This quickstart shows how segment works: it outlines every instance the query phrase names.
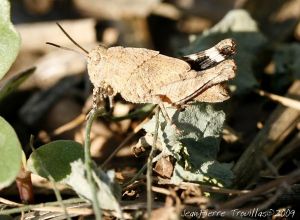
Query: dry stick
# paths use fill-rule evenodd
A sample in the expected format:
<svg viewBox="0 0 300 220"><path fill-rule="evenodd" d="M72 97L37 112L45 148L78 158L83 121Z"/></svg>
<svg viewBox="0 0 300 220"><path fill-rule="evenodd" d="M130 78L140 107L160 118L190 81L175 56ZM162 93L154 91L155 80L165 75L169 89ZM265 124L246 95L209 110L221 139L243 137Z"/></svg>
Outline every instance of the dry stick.
<svg viewBox="0 0 300 220"><path fill-rule="evenodd" d="M255 189L249 193L242 195L220 205L220 209L227 209L240 207L242 205L253 198L253 197L274 189L283 183L292 184L300 180L300 169L294 171L290 174L282 178L277 179L269 182Z"/></svg>
<svg viewBox="0 0 300 220"><path fill-rule="evenodd" d="M249 190L238 190L234 189L222 188L214 186L205 185L196 183L188 182L183 182L178 185L178 187L185 190L189 188L190 187L199 187L202 191L207 192L223 194L232 195L239 195L246 194L252 192ZM123 189L121 190L126 191L131 190L143 184L142 180L136 181L138 182L131 181L122 185L123 187ZM162 180L160 179L158 183L158 184L163 185L169 185L173 186L174 184L169 181L171 180L165 180L167 179ZM152 190L154 191L153 188L152 186Z"/></svg>
<svg viewBox="0 0 300 220"><path fill-rule="evenodd" d="M273 157L271 162L277 167L278 167L283 163L283 159L288 157L288 155L292 155L293 152L297 150L300 146L300 133L298 130L298 132L293 139L289 142Z"/></svg>
<svg viewBox="0 0 300 220"><path fill-rule="evenodd" d="M90 208L78 208L68 207L66 208L69 214L84 215L89 215L93 214L93 210ZM35 208L31 209L35 211L48 212L55 212L62 213L65 211L60 207L46 206L48 207L43 207Z"/></svg>
<svg viewBox="0 0 300 220"><path fill-rule="evenodd" d="M54 206L64 204L64 205L69 204L76 203L85 202L85 200L80 198L70 199L64 200L61 202L57 201L53 202L43 203L35 205L27 205L16 208L9 209L5 210L1 210L0 213L0 214L4 215L8 215L18 213L25 211L28 211L33 210L37 208L47 207L50 206Z"/></svg>
<svg viewBox="0 0 300 220"><path fill-rule="evenodd" d="M141 180L139 180L130 184L129 184L126 186L123 185L125 184L121 185L125 187L122 187L122 192L133 190L138 187L146 184L144 182L141 178Z"/></svg>
<svg viewBox="0 0 300 220"><path fill-rule="evenodd" d="M165 195L171 195L171 194L170 190L168 190L164 188L152 186L152 191L157 192L155 193L159 193Z"/></svg>
<svg viewBox="0 0 300 220"><path fill-rule="evenodd" d="M283 183L282 186L279 187L276 191L274 195L265 201L261 204L256 207L259 210L263 210L269 207L270 207L270 205L274 203L284 192L289 190L289 187L285 186L287 184Z"/></svg>
<svg viewBox="0 0 300 220"><path fill-rule="evenodd" d="M147 164L147 216L149 220L151 216L152 206L152 189L151 191L152 185L152 161L154 157L154 155L156 151L156 144L158 136L159 122L159 113L161 109L159 108L160 109L156 109L155 116L155 126L153 142L152 147L150 153L148 157Z"/></svg>
<svg viewBox="0 0 300 220"><path fill-rule="evenodd" d="M297 110L300 110L300 101L293 99L285 97L270 93L266 92L262 90L256 90L256 91L259 95L264 96L269 98L273 101L279 102L281 104L287 107L293 108Z"/></svg>
<svg viewBox="0 0 300 220"><path fill-rule="evenodd" d="M102 110L97 109L93 111L91 111L89 116L88 119L85 131L85 140L84 147L85 161L85 165L88 182L90 186L92 195L92 201L93 209L95 213L96 220L101 220L101 216L102 214L101 210L97 196L97 191L95 182L94 182L92 173L93 171L92 166L93 168L93 162L91 158L90 149L91 143L90 139L90 135L92 124L95 118L104 113L104 108L100 109Z"/></svg>
<svg viewBox="0 0 300 220"><path fill-rule="evenodd" d="M71 219L67 211L67 209L65 205L61 202L63 201L60 193L57 187L56 183L54 179L47 169L39 155L39 154L35 149L33 145L34 137L35 136L31 135L30 140L30 146L34 154L35 152L36 156L40 163L40 166L42 170L47 176L47 177L50 181L53 187L54 192L57 200L60 204L61 207L64 211L65 215L68 220L72 220Z"/></svg>
<svg viewBox="0 0 300 220"><path fill-rule="evenodd" d="M249 184L253 180L257 178L262 167L262 163L261 158L259 155L264 154L268 157L272 156L285 139L296 127L297 123L300 119L300 112L292 108L287 108L283 106L279 105L272 113L266 122L264 128L259 132L251 143L244 152L236 163L233 170L235 174L238 178L236 178L235 183L236 186L243 187ZM289 97L300 94L300 81L298 80L293 83L288 92L286 96Z"/></svg>
<svg viewBox="0 0 300 220"><path fill-rule="evenodd" d="M2 203L9 206L23 206L23 204L18 203L8 200L4 198L0 197L0 203Z"/></svg>
<svg viewBox="0 0 300 220"><path fill-rule="evenodd" d="M205 185L196 183L188 182L183 182L179 184L178 187L182 189L186 189L192 186L193 187L199 187L202 191L207 192L211 192L225 194L237 195L246 194L252 191L247 190L241 190L222 188L214 186ZM170 181L170 180L161 180L160 179L159 184L166 185L173 185Z"/></svg>
<svg viewBox="0 0 300 220"><path fill-rule="evenodd" d="M270 172L272 172L272 174L276 177L280 176L279 175L278 171L274 165L273 165L271 161L269 161L269 160L265 155L261 155L261 158L262 160L266 165Z"/></svg>
<svg viewBox="0 0 300 220"><path fill-rule="evenodd" d="M59 135L65 132L74 128L75 128L81 124L85 121L85 114L80 114L79 116L67 123L57 128L53 131L52 135Z"/></svg>

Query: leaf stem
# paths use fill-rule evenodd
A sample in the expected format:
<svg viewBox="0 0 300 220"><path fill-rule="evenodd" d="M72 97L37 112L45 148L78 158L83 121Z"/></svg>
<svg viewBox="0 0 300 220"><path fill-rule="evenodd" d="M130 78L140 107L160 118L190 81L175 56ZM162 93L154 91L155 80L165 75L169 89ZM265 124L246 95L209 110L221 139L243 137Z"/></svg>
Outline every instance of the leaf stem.
<svg viewBox="0 0 300 220"><path fill-rule="evenodd" d="M147 176L146 174L147 180L147 218L149 219L151 218L152 204L153 200L152 199L152 166L153 160L156 150L156 144L158 136L159 122L159 113L161 109L159 107L155 112L155 126L153 142L152 147L150 153L148 157L147 164Z"/></svg>
<svg viewBox="0 0 300 220"><path fill-rule="evenodd" d="M101 110L99 109L93 109L90 113L87 122L85 130L85 140L84 147L85 161L85 165L87 177L88 182L90 186L92 195L92 204L95 215L96 220L101 220L101 216L102 216L100 205L97 196L97 190L96 185L93 179L92 170L93 172L92 166L93 168L93 162L91 158L90 149L91 142L90 139L90 134L93 121L100 115L101 115L105 112L103 108Z"/></svg>

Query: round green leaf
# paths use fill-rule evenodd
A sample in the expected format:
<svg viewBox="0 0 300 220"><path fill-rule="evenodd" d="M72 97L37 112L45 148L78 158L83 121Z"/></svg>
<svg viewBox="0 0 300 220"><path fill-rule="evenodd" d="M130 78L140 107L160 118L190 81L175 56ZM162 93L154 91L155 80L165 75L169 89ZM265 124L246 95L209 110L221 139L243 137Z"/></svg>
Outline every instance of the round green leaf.
<svg viewBox="0 0 300 220"><path fill-rule="evenodd" d="M22 151L21 145L15 132L13 128L0 116L0 189L1 189L11 184L15 179L21 167Z"/></svg>
<svg viewBox="0 0 300 220"><path fill-rule="evenodd" d="M20 41L21 43L20 37L18 33L13 26L13 25L10 20L10 4L8 0L1 0L0 3L0 62L0 79L2 78L9 69L12 64L17 56L20 46Z"/></svg>
<svg viewBox="0 0 300 220"><path fill-rule="evenodd" d="M47 178L49 174L57 181L59 181L67 177L71 172L71 162L84 158L84 150L81 144L74 141L64 140L57 140L59 141L54 141L44 145L40 147L34 152L30 156L27 162L27 167L30 171L43 177Z"/></svg>

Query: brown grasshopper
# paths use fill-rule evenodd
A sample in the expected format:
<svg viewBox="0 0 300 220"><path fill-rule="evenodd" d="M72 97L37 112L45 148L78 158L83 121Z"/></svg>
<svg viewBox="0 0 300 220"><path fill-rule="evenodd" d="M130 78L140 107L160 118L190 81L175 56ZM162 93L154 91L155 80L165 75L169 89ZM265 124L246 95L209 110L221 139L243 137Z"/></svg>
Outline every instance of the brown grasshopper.
<svg viewBox="0 0 300 220"><path fill-rule="evenodd" d="M221 102L229 98L227 90L224 84L227 81L235 77L236 69L235 63L232 59L226 60L227 58L235 53L235 42L231 39L226 39L221 41L213 47L204 51L178 58L169 57L161 54L157 51L141 48L123 47L119 46L107 48L101 45L98 46L89 52L76 43L58 23L60 28L71 41L82 50L87 58L87 67L91 82L94 86L93 95L93 109L97 108L97 101L100 96L107 96L112 97L119 93L127 101L134 103L148 103L159 104L162 109L165 104L175 106L180 106L192 101L209 102ZM67 49L52 43L47 43L55 46Z"/></svg>

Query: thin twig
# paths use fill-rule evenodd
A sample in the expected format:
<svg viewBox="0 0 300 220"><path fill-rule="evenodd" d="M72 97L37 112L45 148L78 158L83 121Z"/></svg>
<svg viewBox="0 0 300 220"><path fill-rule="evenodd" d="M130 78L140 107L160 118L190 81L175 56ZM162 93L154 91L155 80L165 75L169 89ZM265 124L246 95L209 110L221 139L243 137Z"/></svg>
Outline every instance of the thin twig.
<svg viewBox="0 0 300 220"><path fill-rule="evenodd" d="M287 107L293 108L297 110L300 110L300 101L286 97L280 96L275 94L269 93L265 91L261 90L256 90L257 93L262 96L267 97L273 101L279 102L281 104Z"/></svg>
<svg viewBox="0 0 300 220"><path fill-rule="evenodd" d="M147 164L147 215L149 220L151 216L152 206L152 161L154 157L154 155L156 151L156 144L158 136L159 122L159 116L160 108L157 108L155 114L155 126L153 142L152 147L150 153L148 157Z"/></svg>
<svg viewBox="0 0 300 220"><path fill-rule="evenodd" d="M125 188L135 182L139 177L146 169L147 167L147 163L145 163L143 167L139 170L137 174L132 177L132 179L131 179L127 182L122 185L122 188Z"/></svg>
<svg viewBox="0 0 300 220"><path fill-rule="evenodd" d="M85 121L85 114L80 114L79 116L67 123L59 127L54 130L52 135L59 135L67 131L75 128L81 124Z"/></svg>
<svg viewBox="0 0 300 220"><path fill-rule="evenodd" d="M260 205L256 205L259 210L263 210L269 207L270 207L270 205L274 203L285 191L289 191L288 190L287 188L290 186L286 186L285 187L286 183L283 183L282 185L278 187L274 195L272 196L261 204Z"/></svg>
<svg viewBox="0 0 300 220"><path fill-rule="evenodd" d="M30 142L29 144L33 153L35 153L38 160L39 160L40 164L40 166L42 170L47 176L47 177L50 181L53 187L53 190L55 194L55 196L57 200L60 204L61 207L64 211L64 213L67 219L70 220L72 220L71 219L67 211L67 210L66 206L62 203L63 200L61 195L57 187L56 183L54 179L47 169L43 162L43 161L40 157L38 152L35 149L33 145L34 140L34 136L32 134L30 138Z"/></svg>
<svg viewBox="0 0 300 220"><path fill-rule="evenodd" d="M267 157L267 156L263 154L261 155L260 155L262 160L266 165L269 170L270 171L271 171L274 176L277 177L279 176L278 170L276 168L272 163Z"/></svg>
<svg viewBox="0 0 300 220"><path fill-rule="evenodd" d="M93 214L93 210L90 208L81 208L67 207L67 210L69 214L84 215L89 215ZM49 206L45 207L41 207L31 209L35 211L48 212L54 212L63 213L64 211L61 207Z"/></svg>
<svg viewBox="0 0 300 220"><path fill-rule="evenodd" d="M246 194L252 192L249 190L240 190L224 188L219 187L215 186L206 185L197 183L189 182L183 182L178 185L178 187L185 190L189 188L190 187L198 187L204 192L210 192L224 194L235 195L239 195ZM158 184L165 185L175 185L169 180L164 180L160 179L158 183Z"/></svg>
<svg viewBox="0 0 300 220"><path fill-rule="evenodd" d="M111 160L117 153L118 151L119 153L119 150L125 146L129 140L130 140L135 136L137 132L134 132L132 133L125 138L118 146L107 158L102 164L101 167L103 170Z"/></svg>
<svg viewBox="0 0 300 220"><path fill-rule="evenodd" d="M144 124L150 119L147 118L141 122L134 130L131 134L126 137L119 145L109 156L106 160L102 163L101 168L105 168L107 165L111 160L117 153L120 149L124 147L128 142L129 141L142 129Z"/></svg>
<svg viewBox="0 0 300 220"><path fill-rule="evenodd" d="M4 215L8 215L18 213L25 211L28 211L33 210L36 208L46 207L51 206L55 206L63 204L65 205L68 204L76 203L85 202L85 200L80 198L75 198L64 200L60 202L59 201L44 203L42 203L34 205L27 205L16 208L13 208L5 210L1 210L0 213L0 214Z"/></svg>
<svg viewBox="0 0 300 220"><path fill-rule="evenodd" d="M293 137L291 141L290 141L277 153L276 154L272 159L272 165L273 163L276 167L280 167L280 166L284 161L285 159L289 158L289 156L293 155L293 151L294 152L300 147L299 142L300 144L300 133L298 130L298 133Z"/></svg>
<svg viewBox="0 0 300 220"><path fill-rule="evenodd" d="M124 192L132 190L140 186L145 185L145 183L143 179L141 179L139 180L134 182L122 188L122 192Z"/></svg>
<svg viewBox="0 0 300 220"><path fill-rule="evenodd" d="M93 179L93 173L92 175L93 169L92 170L93 165L93 162L91 158L90 149L91 144L90 135L92 124L95 118L96 118L104 113L104 109L102 108L101 110L99 109L92 110L89 115L85 130L85 141L84 145L85 157L85 165L87 177L88 182L90 186L92 195L92 201L93 209L95 213L96 220L101 220L101 214L102 216L100 205L97 196L97 190L96 185Z"/></svg>
<svg viewBox="0 0 300 220"><path fill-rule="evenodd" d="M206 192L210 192L223 194L234 195L241 195L246 194L252 192L249 190L239 190L223 188L215 186L204 185L200 185L201 190L205 191ZM183 184L186 182L181 183Z"/></svg>
<svg viewBox="0 0 300 220"><path fill-rule="evenodd" d="M14 202L1 197L0 198L0 203L10 206L23 206L23 204Z"/></svg>
<svg viewBox="0 0 300 220"><path fill-rule="evenodd" d="M288 184L292 184L300 180L300 169L297 169L288 175L282 178L279 178L275 180L269 182L253 190L249 193L240 196L228 201L221 205L220 206L221 209L225 209L236 208L242 205L246 202L250 200L255 196L262 194L275 189L280 185L285 182Z"/></svg>
<svg viewBox="0 0 300 220"><path fill-rule="evenodd" d="M171 192L167 189L159 187L152 186L152 191L156 192L157 193L163 194L164 195L168 195L166 196L171 195Z"/></svg>

